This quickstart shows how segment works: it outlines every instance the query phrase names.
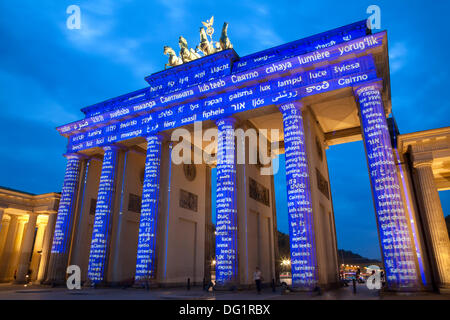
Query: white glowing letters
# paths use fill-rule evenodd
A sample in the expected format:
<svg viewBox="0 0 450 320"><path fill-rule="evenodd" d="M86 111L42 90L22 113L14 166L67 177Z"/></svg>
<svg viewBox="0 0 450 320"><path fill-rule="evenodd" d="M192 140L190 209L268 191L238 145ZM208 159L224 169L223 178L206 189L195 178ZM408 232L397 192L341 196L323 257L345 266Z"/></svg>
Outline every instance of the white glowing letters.
<svg viewBox="0 0 450 320"><path fill-rule="evenodd" d="M156 231L157 227L158 206L160 185L160 166L161 146L162 136L158 135L153 135L146 138L148 142L145 169L142 198L137 255L135 280L147 280L155 277L155 272Z"/></svg>
<svg viewBox="0 0 450 320"><path fill-rule="evenodd" d="M97 199L92 237L90 250L88 270L88 277L91 282L96 283L104 281L105 273L105 268L108 250L110 222L115 193L116 167L119 147L115 146L104 147L104 154Z"/></svg>
<svg viewBox="0 0 450 320"><path fill-rule="evenodd" d="M226 285L231 283L236 280L237 270L237 217L236 194L236 170L235 151L234 128L234 119L230 118L217 120L218 132L217 176L216 197L216 279L218 284Z"/></svg>
<svg viewBox="0 0 450 320"><path fill-rule="evenodd" d="M303 124L303 120L301 112L301 102L295 102L282 105L280 107L283 117L287 190L288 219L289 225L292 283L293 287L298 289L309 290L313 289L317 283L317 277L316 266L317 268L314 228L308 165L305 143Z"/></svg>
<svg viewBox="0 0 450 320"><path fill-rule="evenodd" d="M75 196L77 190L81 163L80 159L80 155L70 154L66 155L67 161L66 170L61 195L53 239L52 248L52 253L67 253L68 243L70 235L69 230L71 227L71 223L73 219L75 202L76 201Z"/></svg>
<svg viewBox="0 0 450 320"><path fill-rule="evenodd" d="M355 93L359 101L362 127L375 206L383 257L385 266L387 283L390 288L409 288L417 286L418 280L415 258L414 245L411 240L407 219L402 200L397 172L382 100L380 90L381 85L377 82L358 88Z"/></svg>

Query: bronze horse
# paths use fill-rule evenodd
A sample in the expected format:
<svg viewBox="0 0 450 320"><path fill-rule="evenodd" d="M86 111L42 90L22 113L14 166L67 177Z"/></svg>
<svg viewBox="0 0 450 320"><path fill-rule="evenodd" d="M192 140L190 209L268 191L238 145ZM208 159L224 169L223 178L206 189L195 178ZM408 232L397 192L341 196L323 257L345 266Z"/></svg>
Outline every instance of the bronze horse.
<svg viewBox="0 0 450 320"><path fill-rule="evenodd" d="M224 23L222 30L221 36L219 40L220 46L222 50L225 50L233 48L233 47L229 39L227 34L228 24L229 23L225 22Z"/></svg>
<svg viewBox="0 0 450 320"><path fill-rule="evenodd" d="M180 52L180 56L183 62L184 63L200 58L200 54L199 56L193 49L189 49L188 46L186 39L180 35L179 40Z"/></svg>
<svg viewBox="0 0 450 320"><path fill-rule="evenodd" d="M165 69L169 66L174 66L181 65L183 62L176 54L174 50L170 47L168 46L164 46L164 54L169 56L169 59L167 64L165 64Z"/></svg>

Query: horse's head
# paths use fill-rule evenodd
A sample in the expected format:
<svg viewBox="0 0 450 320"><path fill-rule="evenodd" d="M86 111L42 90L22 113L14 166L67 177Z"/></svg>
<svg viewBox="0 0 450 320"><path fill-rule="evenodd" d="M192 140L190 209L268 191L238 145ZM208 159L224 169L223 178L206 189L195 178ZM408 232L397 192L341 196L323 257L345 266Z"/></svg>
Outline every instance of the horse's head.
<svg viewBox="0 0 450 320"><path fill-rule="evenodd" d="M226 34L227 33L228 23L226 22L224 22L222 30L222 34Z"/></svg>
<svg viewBox="0 0 450 320"><path fill-rule="evenodd" d="M175 54L174 50L169 46L164 46L164 54L167 55Z"/></svg>
<svg viewBox="0 0 450 320"><path fill-rule="evenodd" d="M179 44L180 48L188 48L187 41L183 36L180 36L179 39Z"/></svg>

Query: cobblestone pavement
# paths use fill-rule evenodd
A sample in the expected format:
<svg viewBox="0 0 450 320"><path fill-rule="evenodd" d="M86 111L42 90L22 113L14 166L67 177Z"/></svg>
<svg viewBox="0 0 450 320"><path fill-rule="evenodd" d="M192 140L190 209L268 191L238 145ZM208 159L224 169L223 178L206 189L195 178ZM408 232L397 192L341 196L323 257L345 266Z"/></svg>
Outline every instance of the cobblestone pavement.
<svg viewBox="0 0 450 320"><path fill-rule="evenodd" d="M48 286L34 285L22 285L0 284L0 300L369 300L416 299L437 300L450 300L450 295L441 295L433 293L407 294L389 294L385 293L381 294L378 290L370 290L364 285L358 285L356 294L354 294L351 286L335 290L323 292L322 294L314 293L282 293L280 287L274 293L270 288L266 288L260 295L248 290L232 292L206 292L201 290L201 288L195 287L188 291L184 288L158 289L152 289L148 290L132 288L123 289L121 288L83 288L80 290L70 290L61 287L53 288Z"/></svg>

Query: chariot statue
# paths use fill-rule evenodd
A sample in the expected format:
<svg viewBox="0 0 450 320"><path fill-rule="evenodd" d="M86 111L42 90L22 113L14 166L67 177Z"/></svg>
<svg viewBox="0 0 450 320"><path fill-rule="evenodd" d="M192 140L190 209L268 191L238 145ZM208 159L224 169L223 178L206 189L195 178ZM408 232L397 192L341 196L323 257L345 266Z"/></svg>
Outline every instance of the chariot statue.
<svg viewBox="0 0 450 320"><path fill-rule="evenodd" d="M167 64L165 64L165 69L169 66L176 66L220 51L234 48L230 41L227 33L228 27L228 23L224 22L221 35L219 41L214 41L212 37L214 33L213 22L214 24L214 18L213 16L208 21L202 22L203 26L200 29L200 42L195 49L189 48L186 39L180 35L179 42L180 51L178 57L175 52L171 47L167 46L164 47L164 54L169 55L169 60Z"/></svg>

